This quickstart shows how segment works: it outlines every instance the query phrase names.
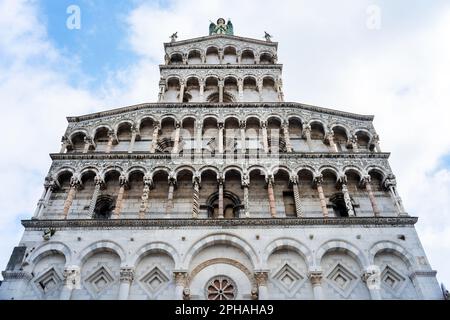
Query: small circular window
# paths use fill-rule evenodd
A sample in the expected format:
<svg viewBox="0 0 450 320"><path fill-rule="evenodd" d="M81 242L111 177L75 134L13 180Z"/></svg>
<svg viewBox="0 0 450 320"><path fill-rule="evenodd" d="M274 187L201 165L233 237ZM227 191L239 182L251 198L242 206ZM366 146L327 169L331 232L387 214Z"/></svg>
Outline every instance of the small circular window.
<svg viewBox="0 0 450 320"><path fill-rule="evenodd" d="M206 296L208 300L232 300L236 299L237 292L235 283L229 277L225 276L217 276L208 281L206 288Z"/></svg>

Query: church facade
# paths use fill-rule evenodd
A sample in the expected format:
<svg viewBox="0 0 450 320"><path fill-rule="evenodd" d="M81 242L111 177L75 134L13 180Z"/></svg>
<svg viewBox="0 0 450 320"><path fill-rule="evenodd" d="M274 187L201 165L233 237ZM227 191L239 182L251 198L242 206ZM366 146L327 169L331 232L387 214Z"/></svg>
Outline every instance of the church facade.
<svg viewBox="0 0 450 320"><path fill-rule="evenodd" d="M277 60L277 43L266 33L266 41L235 36L232 23L220 19L210 25L208 36L179 41L176 34L165 45L165 65L160 65L159 101L81 116L69 117L60 152L51 154L52 163L45 181L43 193L32 219L22 221L25 231L6 268L0 291L0 299L209 299L213 300L260 299L442 299L442 294L414 227L418 219L406 213L396 187L395 177L388 163L389 153L381 151L378 135L372 123L373 117L283 101L282 66Z"/></svg>

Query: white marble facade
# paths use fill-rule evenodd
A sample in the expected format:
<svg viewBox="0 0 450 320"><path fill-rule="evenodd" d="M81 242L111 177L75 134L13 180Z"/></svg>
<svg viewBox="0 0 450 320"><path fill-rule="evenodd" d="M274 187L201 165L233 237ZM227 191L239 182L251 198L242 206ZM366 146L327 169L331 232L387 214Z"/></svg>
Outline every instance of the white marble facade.
<svg viewBox="0 0 450 320"><path fill-rule="evenodd" d="M22 221L25 231L3 274L4 280L0 288L0 299L121 299L194 299L442 299L442 294L414 227L417 219L405 212L388 159L390 154L381 151L378 135L372 124L373 117L284 101L281 76L282 66L277 61L277 43L220 34L205 37L165 43L165 64L160 66L161 74L158 102L132 106L76 117L69 117L60 152L51 154L52 164L45 180L44 191L32 219Z"/></svg>

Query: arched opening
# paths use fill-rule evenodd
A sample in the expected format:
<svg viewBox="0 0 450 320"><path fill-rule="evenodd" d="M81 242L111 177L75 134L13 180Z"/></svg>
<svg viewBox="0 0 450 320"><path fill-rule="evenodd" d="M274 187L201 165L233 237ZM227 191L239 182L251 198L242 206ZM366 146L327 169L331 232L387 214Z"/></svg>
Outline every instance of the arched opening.
<svg viewBox="0 0 450 320"><path fill-rule="evenodd" d="M203 136L202 134L203 140L202 147L204 156L213 156L218 150L219 145L218 142L218 126L217 119L212 117L208 117L204 119L203 126Z"/></svg>
<svg viewBox="0 0 450 320"><path fill-rule="evenodd" d="M273 55L272 55L269 53L262 53L260 57L260 64L274 64L274 62Z"/></svg>
<svg viewBox="0 0 450 320"><path fill-rule="evenodd" d="M152 145L153 135L155 123L152 118L146 118L141 121L139 128L140 135L140 139L136 141L135 142L133 150L136 151L142 151L140 152L146 151L146 152L150 151Z"/></svg>
<svg viewBox="0 0 450 320"><path fill-rule="evenodd" d="M367 151L369 151L369 145L370 139L369 135L365 132L364 131L360 131L355 134L357 138L357 140L358 150Z"/></svg>
<svg viewBox="0 0 450 320"><path fill-rule="evenodd" d="M238 95L238 85L237 80L233 77L226 77L224 83L224 94L223 101L226 102L234 102L235 99L231 98L233 97L237 97Z"/></svg>
<svg viewBox="0 0 450 320"><path fill-rule="evenodd" d="M163 170L157 170L153 175L153 187L150 191L149 196L149 212L150 216L154 215L160 218L166 214L166 211L168 199L168 173Z"/></svg>
<svg viewBox="0 0 450 320"><path fill-rule="evenodd" d="M80 178L82 186L76 193L74 200L71 207L71 211L69 213L69 218L84 217L88 216L90 206L94 192L95 188L95 180L96 174L93 170L88 170L83 173Z"/></svg>
<svg viewBox="0 0 450 320"><path fill-rule="evenodd" d="M275 82L272 78L266 76L263 80L263 84L262 91L261 96L262 94L262 101L273 102L279 101L278 100L278 95Z"/></svg>
<svg viewBox="0 0 450 320"><path fill-rule="evenodd" d="M175 124L175 120L170 117L166 117L168 118L164 118L161 122L161 128L160 132L161 132L159 137L156 149L156 152L161 153L171 153L172 150L174 145Z"/></svg>
<svg viewBox="0 0 450 320"><path fill-rule="evenodd" d="M218 217L218 188L217 173L212 170L206 170L201 173L200 202L200 208L201 212L204 216L213 217ZM215 197L211 196L215 195Z"/></svg>
<svg viewBox="0 0 450 320"><path fill-rule="evenodd" d="M288 122L289 126L289 132L290 140L293 151L297 152L301 151L305 151L309 149L306 143L302 137L302 124L300 119L298 118L292 117L294 118L290 118Z"/></svg>
<svg viewBox="0 0 450 320"><path fill-rule="evenodd" d="M239 127L239 122L237 118L232 117L225 119L224 144L224 151L228 154L236 154L237 152L241 147L241 143Z"/></svg>
<svg viewBox="0 0 450 320"><path fill-rule="evenodd" d="M102 152L106 151L109 139L108 132L109 134L109 129L106 127L100 127L95 133L94 139L95 147L95 151L98 152Z"/></svg>
<svg viewBox="0 0 450 320"><path fill-rule="evenodd" d="M191 50L188 55L188 64L192 65L193 64L201 64L202 62L201 56L201 52L198 50Z"/></svg>
<svg viewBox="0 0 450 320"><path fill-rule="evenodd" d="M246 131L245 129L247 148L249 153L256 154L261 150L263 149L263 147L262 143L259 138L260 129L261 125L260 120L256 117L251 117L246 120Z"/></svg>
<svg viewBox="0 0 450 320"><path fill-rule="evenodd" d="M274 177L274 194L276 205L276 209L277 213L281 213L281 216L293 217L296 216L296 211L293 191L290 185L289 173L284 170L278 170Z"/></svg>
<svg viewBox="0 0 450 320"><path fill-rule="evenodd" d="M177 187L174 192L173 200L174 204L173 214L180 218L185 218L190 217L192 206L193 184L193 173L188 169L178 172L177 177Z"/></svg>
<svg viewBox="0 0 450 320"><path fill-rule="evenodd" d="M281 134L281 123L280 119L274 117L270 117L267 122L268 144L269 148L269 152L273 154L277 154L281 152L283 153L287 151L286 147L286 143L284 139Z"/></svg>
<svg viewBox="0 0 450 320"><path fill-rule="evenodd" d="M206 63L209 64L220 64L219 53L218 48L214 47L209 47L206 51Z"/></svg>
<svg viewBox="0 0 450 320"><path fill-rule="evenodd" d="M84 133L80 132L75 134L71 137L71 139L72 145L68 147L68 152L78 153L82 153L84 151L85 145L85 139L86 135Z"/></svg>
<svg viewBox="0 0 450 320"><path fill-rule="evenodd" d="M339 152L346 151L347 151L348 137L345 129L341 127L337 126L332 129L333 131L334 137L334 141L336 145Z"/></svg>
<svg viewBox="0 0 450 320"><path fill-rule="evenodd" d="M190 117L183 119L182 124L182 126L180 132L180 136L179 149L185 157L193 154L195 150L195 122L196 122L195 118Z"/></svg>
<svg viewBox="0 0 450 320"><path fill-rule="evenodd" d="M58 176L57 181L58 182L57 187L53 191L49 200L50 205L45 207L41 215L49 219L57 219L61 218L61 210L64 206L65 201L70 188L70 182L73 175L71 171L65 171Z"/></svg>
<svg viewBox="0 0 450 320"><path fill-rule="evenodd" d="M183 64L183 58L181 54L180 53L176 53L171 55L169 63L171 65L176 65Z"/></svg>
<svg viewBox="0 0 450 320"><path fill-rule="evenodd" d="M200 102L200 87L199 80L195 77L191 77L187 79L186 83L186 87L183 99L183 102Z"/></svg>
<svg viewBox="0 0 450 320"><path fill-rule="evenodd" d="M128 151L131 142L132 134L132 127L131 123L127 122L123 122L125 123L120 124L117 129L117 134L118 144L114 145L113 144L112 150L115 151L123 152L124 151Z"/></svg>
<svg viewBox="0 0 450 320"><path fill-rule="evenodd" d="M122 218L137 218L140 210L140 206L144 187L144 174L141 170L136 170L129 173L128 184L128 188L126 192L126 198L124 198L124 205L122 205L121 214Z"/></svg>
<svg viewBox="0 0 450 320"><path fill-rule="evenodd" d="M269 206L269 202L268 198L266 181L264 172L258 169L255 169L250 172L249 179L250 177L249 194L249 210L251 213L252 217L264 218L270 217Z"/></svg>
<svg viewBox="0 0 450 320"><path fill-rule="evenodd" d="M237 62L237 58L236 49L233 47L229 46L224 49L224 56L223 63L226 64L234 64Z"/></svg>
<svg viewBox="0 0 450 320"><path fill-rule="evenodd" d="M335 217L349 217L349 214L345 203L344 196L341 192L333 194L330 198L330 201Z"/></svg>
<svg viewBox="0 0 450 320"><path fill-rule="evenodd" d="M256 79L252 77L245 77L243 83L243 98L244 102L256 102L260 100L258 91Z"/></svg>
<svg viewBox="0 0 450 320"><path fill-rule="evenodd" d="M301 200L303 211L304 216L314 216L318 217L322 216L322 212L317 204L318 200L319 202L317 191L314 187L313 180L314 175L312 171L305 169L303 169L298 171L297 175L298 179L298 188L301 195Z"/></svg>
<svg viewBox="0 0 450 320"><path fill-rule="evenodd" d="M172 77L167 80L167 82L166 91L164 95L164 101L167 102L178 102L179 100L180 85L180 81L178 78Z"/></svg>
<svg viewBox="0 0 450 320"><path fill-rule="evenodd" d="M241 185L242 179L241 175L239 171L233 169L226 172L225 174L224 207L224 218L236 218L240 217L241 210L243 209L243 205L239 195L243 195L243 191Z"/></svg>
<svg viewBox="0 0 450 320"><path fill-rule="evenodd" d="M328 147L324 144L325 130L323 124L319 122L313 122L310 124L311 128L311 144L313 148L312 152L313 151L318 152L325 152L329 151Z"/></svg>
<svg viewBox="0 0 450 320"><path fill-rule="evenodd" d="M219 97L218 90L219 92L218 83L218 79L215 77L209 77L205 79L205 85L204 94L207 98L206 101L214 103L219 101ZM213 100L212 96L216 97ZM212 100L214 101L209 101Z"/></svg>
<svg viewBox="0 0 450 320"><path fill-rule="evenodd" d="M254 51L249 50L245 50L242 52L241 59L241 63L244 64L255 64L255 56L253 52Z"/></svg>
<svg viewBox="0 0 450 320"><path fill-rule="evenodd" d="M337 174L333 171L330 169L325 169L322 173L323 181L322 185L325 198L327 199L327 205L328 209L333 208L333 204L330 199L331 198L337 193Z"/></svg>

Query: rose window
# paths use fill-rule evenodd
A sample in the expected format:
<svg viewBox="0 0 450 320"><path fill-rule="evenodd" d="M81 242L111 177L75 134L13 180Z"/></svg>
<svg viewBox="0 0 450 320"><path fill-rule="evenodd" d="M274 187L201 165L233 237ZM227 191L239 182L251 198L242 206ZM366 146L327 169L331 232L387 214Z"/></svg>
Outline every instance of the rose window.
<svg viewBox="0 0 450 320"><path fill-rule="evenodd" d="M215 277L208 282L206 288L207 300L234 300L236 297L236 286L234 282L230 278L223 276Z"/></svg>

